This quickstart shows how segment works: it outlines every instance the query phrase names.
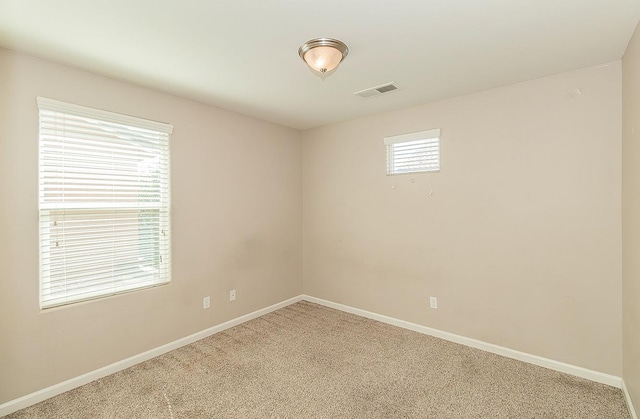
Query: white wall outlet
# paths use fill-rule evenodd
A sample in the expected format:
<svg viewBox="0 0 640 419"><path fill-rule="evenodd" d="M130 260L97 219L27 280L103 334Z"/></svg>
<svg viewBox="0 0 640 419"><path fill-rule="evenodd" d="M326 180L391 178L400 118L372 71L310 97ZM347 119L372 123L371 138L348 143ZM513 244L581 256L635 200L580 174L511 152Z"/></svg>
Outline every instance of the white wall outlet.
<svg viewBox="0 0 640 419"><path fill-rule="evenodd" d="M206 309L210 308L210 297L208 296L203 298L203 309Z"/></svg>
<svg viewBox="0 0 640 419"><path fill-rule="evenodd" d="M435 297L431 296L429 301L430 303L430 308L435 309L437 309L438 303L437 297Z"/></svg>
<svg viewBox="0 0 640 419"><path fill-rule="evenodd" d="M229 300L232 301L236 300L236 290L234 289L235 290L231 290L229 294Z"/></svg>

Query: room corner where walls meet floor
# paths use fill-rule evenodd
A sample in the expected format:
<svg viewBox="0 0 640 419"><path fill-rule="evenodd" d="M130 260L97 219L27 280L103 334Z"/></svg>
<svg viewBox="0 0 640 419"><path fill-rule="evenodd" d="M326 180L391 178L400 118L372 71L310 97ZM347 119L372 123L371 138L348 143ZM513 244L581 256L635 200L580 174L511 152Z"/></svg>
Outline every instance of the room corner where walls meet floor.
<svg viewBox="0 0 640 419"><path fill-rule="evenodd" d="M239 317L159 347L153 349L66 381L19 398L0 405L0 416L4 416L93 381L156 357L243 323L304 300L324 306L438 338L557 371L565 373L621 389L630 412L632 419L638 419L637 414L622 378L526 353L417 324L307 295L303 294Z"/></svg>

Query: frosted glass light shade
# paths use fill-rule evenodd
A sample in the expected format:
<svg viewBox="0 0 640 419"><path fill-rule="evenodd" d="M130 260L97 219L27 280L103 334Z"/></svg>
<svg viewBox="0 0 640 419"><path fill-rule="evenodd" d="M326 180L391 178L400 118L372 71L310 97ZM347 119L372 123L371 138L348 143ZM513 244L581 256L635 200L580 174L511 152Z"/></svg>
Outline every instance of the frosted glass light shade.
<svg viewBox="0 0 640 419"><path fill-rule="evenodd" d="M348 47L341 41L329 38L318 38L309 41L299 48L299 55L307 64L311 70L323 79L335 70L348 53Z"/></svg>
<svg viewBox="0 0 640 419"><path fill-rule="evenodd" d="M342 53L333 47L317 47L308 51L303 58L306 63L314 70L322 73L333 70L338 66L342 59Z"/></svg>

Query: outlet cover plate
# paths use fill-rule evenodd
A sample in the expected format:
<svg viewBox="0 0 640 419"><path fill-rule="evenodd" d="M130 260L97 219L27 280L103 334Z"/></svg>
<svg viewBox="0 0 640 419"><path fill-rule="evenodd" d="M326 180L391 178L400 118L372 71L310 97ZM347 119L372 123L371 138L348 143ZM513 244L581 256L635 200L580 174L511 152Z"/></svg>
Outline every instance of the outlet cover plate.
<svg viewBox="0 0 640 419"><path fill-rule="evenodd" d="M432 297L434 296L430 297L430 308L435 309L437 309L438 302L437 297Z"/></svg>

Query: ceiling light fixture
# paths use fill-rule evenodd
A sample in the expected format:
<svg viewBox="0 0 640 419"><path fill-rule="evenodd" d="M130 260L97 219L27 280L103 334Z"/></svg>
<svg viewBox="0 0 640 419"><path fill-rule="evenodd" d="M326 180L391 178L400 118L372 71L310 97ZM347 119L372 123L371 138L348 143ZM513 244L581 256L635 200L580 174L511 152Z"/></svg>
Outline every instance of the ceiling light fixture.
<svg viewBox="0 0 640 419"><path fill-rule="evenodd" d="M306 42L298 50L299 55L307 64L313 72L324 80L327 77L334 72L343 59L348 55L349 50L346 44L338 40L330 38L316 38Z"/></svg>

